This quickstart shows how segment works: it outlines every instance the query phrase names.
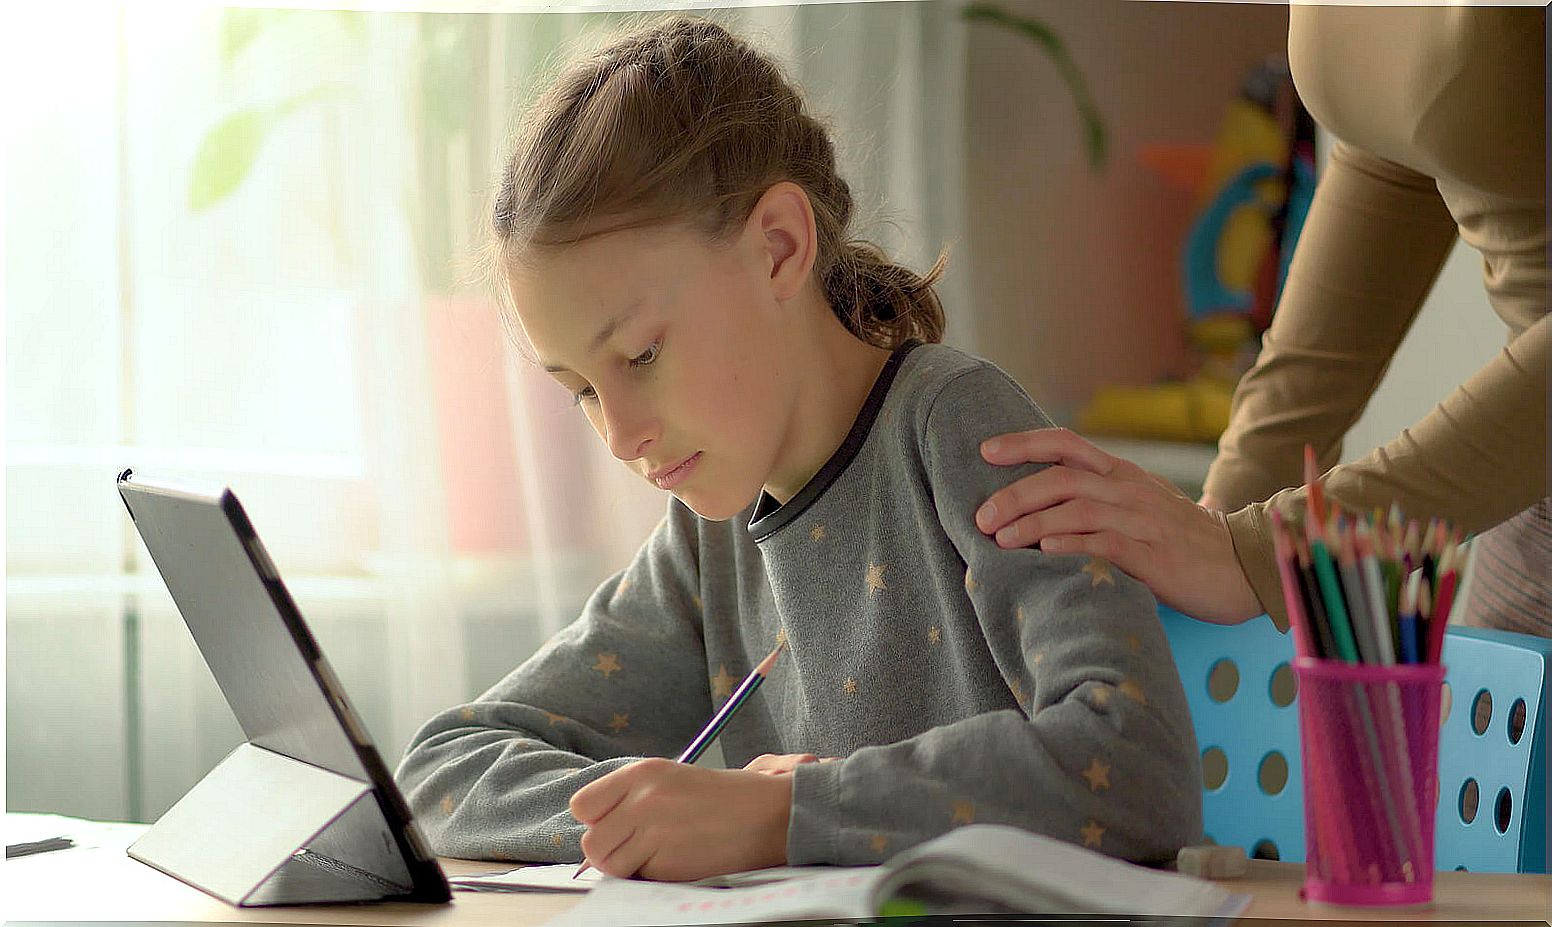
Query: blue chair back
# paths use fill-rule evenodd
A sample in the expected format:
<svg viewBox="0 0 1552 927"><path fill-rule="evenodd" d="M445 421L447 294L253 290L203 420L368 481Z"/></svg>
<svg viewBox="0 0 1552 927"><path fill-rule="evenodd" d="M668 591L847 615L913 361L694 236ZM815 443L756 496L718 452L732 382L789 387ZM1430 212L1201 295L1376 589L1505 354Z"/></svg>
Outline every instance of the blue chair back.
<svg viewBox="0 0 1552 927"><path fill-rule="evenodd" d="M1497 630L1451 626L1443 649L1449 700L1440 731L1440 790L1436 832L1435 868L1498 872L1548 872L1547 719L1552 640Z"/></svg>
<svg viewBox="0 0 1552 927"><path fill-rule="evenodd" d="M1442 714L1434 867L1493 872L1546 872L1552 849L1548 827L1547 715L1552 684L1552 640L1501 631L1451 626L1445 646L1448 711ZM1204 766L1204 824L1207 837L1216 843L1242 846L1252 855L1301 862L1305 859L1302 770L1291 638L1277 631L1265 615L1233 627L1200 622L1161 604L1159 613L1185 689Z"/></svg>
<svg viewBox="0 0 1552 927"><path fill-rule="evenodd" d="M1159 612L1185 689L1204 770L1203 810L1206 835L1214 843L1241 846L1253 856L1301 862L1305 858L1302 778L1291 637L1281 634L1266 615L1240 625L1224 626L1198 621L1161 604Z"/></svg>

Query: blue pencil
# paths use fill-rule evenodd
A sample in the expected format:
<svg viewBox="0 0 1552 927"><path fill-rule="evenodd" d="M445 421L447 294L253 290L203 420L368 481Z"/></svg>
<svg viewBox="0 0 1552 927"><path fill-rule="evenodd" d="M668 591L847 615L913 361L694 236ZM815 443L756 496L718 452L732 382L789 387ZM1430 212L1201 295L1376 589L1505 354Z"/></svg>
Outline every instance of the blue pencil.
<svg viewBox="0 0 1552 927"><path fill-rule="evenodd" d="M1426 593L1424 584L1427 582L1420 567L1410 573L1402 592L1399 614L1399 633L1401 648L1400 662L1406 664L1415 664L1420 662L1419 636L1418 631L1419 604Z"/></svg>

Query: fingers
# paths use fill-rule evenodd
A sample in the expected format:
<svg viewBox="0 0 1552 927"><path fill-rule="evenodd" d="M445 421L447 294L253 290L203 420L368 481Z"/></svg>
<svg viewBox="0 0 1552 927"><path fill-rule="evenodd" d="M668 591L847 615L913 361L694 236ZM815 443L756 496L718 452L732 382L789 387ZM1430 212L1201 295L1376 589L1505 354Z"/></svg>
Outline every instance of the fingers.
<svg viewBox="0 0 1552 927"><path fill-rule="evenodd" d="M1025 477L993 493L975 514L977 526L986 534L996 533L1024 517L1070 500L1084 499L1113 506L1124 506L1131 502L1134 491L1128 482L1062 466L1054 466ZM1036 537L1018 543L1002 545L1006 547L1028 546ZM1080 528L1075 530L1097 530L1093 528Z"/></svg>
<svg viewBox="0 0 1552 927"><path fill-rule="evenodd" d="M1041 541L1042 549L1053 554L1077 554L1102 558L1129 575L1151 586L1153 578L1147 548L1122 534L1110 531L1092 533L1053 535Z"/></svg>
<svg viewBox="0 0 1552 927"><path fill-rule="evenodd" d="M1069 429L1059 428L1045 428L993 437L981 444L982 457L991 464L1006 465L1031 462L1056 464L1086 470L1103 476L1112 473L1121 461L1101 450Z"/></svg>
<svg viewBox="0 0 1552 927"><path fill-rule="evenodd" d="M581 843L586 857L600 872L619 878L628 878L635 875L647 861L652 851L646 840L640 839L640 829L632 827L627 831L608 832L591 829L584 834Z"/></svg>
<svg viewBox="0 0 1552 927"><path fill-rule="evenodd" d="M1099 533L1112 533L1134 542L1152 543L1154 535L1145 516L1126 508L1094 501L1088 498L1077 498L1025 516L997 531L995 540L1004 550L1040 544L1047 553L1060 553L1045 542L1054 536L1085 535Z"/></svg>
<svg viewBox="0 0 1552 927"><path fill-rule="evenodd" d="M649 759L630 764L605 775L574 792L568 804L571 814L580 824L589 825L608 815L629 793L631 786L641 767L647 764L666 761Z"/></svg>
<svg viewBox="0 0 1552 927"><path fill-rule="evenodd" d="M750 761L743 769L769 775L781 775L789 773L798 765L809 763L819 762L817 755L809 753L802 754L786 754L780 755L764 754Z"/></svg>

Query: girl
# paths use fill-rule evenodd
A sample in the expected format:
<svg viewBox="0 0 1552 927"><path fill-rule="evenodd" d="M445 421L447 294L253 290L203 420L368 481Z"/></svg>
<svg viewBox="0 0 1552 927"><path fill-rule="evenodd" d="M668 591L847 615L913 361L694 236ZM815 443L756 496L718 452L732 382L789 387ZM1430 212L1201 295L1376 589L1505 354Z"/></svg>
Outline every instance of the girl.
<svg viewBox="0 0 1552 927"><path fill-rule="evenodd" d="M943 263L921 278L846 235L852 203L825 132L771 62L715 24L682 18L630 36L569 69L539 102L504 173L493 217L500 263L524 338L621 461L671 496L666 517L628 567L597 590L576 622L476 701L433 717L412 740L397 775L440 854L545 861L586 860L608 875L680 880L779 864L872 864L963 823L1010 823L1129 859L1164 859L1200 835L1199 765L1185 699L1147 589L1099 559L998 547L973 522L977 505L1011 476L979 459L978 444L992 435L1050 424L1024 392L995 366L938 344L944 319L932 287ZM727 770L671 762L747 671L782 641L787 647L766 684L721 733Z"/></svg>

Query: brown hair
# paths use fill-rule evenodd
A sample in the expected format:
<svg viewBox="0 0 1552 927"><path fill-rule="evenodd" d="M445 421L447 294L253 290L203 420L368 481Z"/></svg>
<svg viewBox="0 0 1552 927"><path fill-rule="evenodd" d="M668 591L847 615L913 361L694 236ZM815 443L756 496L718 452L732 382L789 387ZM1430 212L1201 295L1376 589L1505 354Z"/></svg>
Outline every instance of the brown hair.
<svg viewBox="0 0 1552 927"><path fill-rule="evenodd" d="M658 26L637 31L570 66L537 101L504 168L493 214L497 268L530 249L559 247L603 232L667 221L686 221L716 240L744 221L768 187L785 179L801 186L811 202L819 240L814 271L834 312L854 335L875 346L893 348L910 337L935 343L943 337L943 310L932 287L944 271L945 253L925 276L893 263L877 245L845 237L853 206L850 188L836 173L832 140L773 62L714 22L678 16Z"/></svg>

